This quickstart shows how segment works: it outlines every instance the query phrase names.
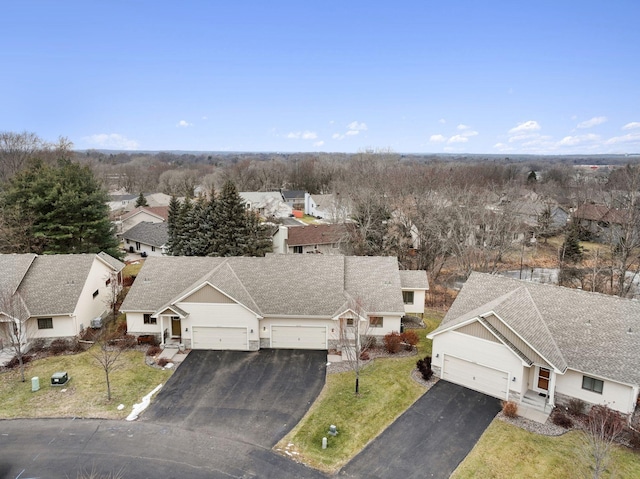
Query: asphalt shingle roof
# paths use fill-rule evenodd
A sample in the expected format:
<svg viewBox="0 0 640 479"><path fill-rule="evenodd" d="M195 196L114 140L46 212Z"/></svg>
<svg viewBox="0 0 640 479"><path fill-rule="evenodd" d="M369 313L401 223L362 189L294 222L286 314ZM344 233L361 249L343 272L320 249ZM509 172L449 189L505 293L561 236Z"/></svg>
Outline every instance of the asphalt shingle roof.
<svg viewBox="0 0 640 479"><path fill-rule="evenodd" d="M153 246L160 247L166 244L168 240L168 236L167 223L161 223L141 222L128 230L122 235L124 240L134 241Z"/></svg>
<svg viewBox="0 0 640 479"><path fill-rule="evenodd" d="M147 259L122 306L122 311L156 311L207 281L262 316L332 316L338 313L349 299L361 299L367 312L389 312L403 314L404 308L401 293L397 259L389 257L355 257L312 255L269 255L263 258L236 257L230 258L173 257L153 257Z"/></svg>
<svg viewBox="0 0 640 479"><path fill-rule="evenodd" d="M289 228L287 242L288 246L294 246L313 245L338 243L342 241L346 234L346 227L341 224L314 225L294 227Z"/></svg>
<svg viewBox="0 0 640 479"><path fill-rule="evenodd" d="M409 289L421 289L428 290L429 286L426 271L420 270L403 270L399 271L402 288Z"/></svg>
<svg viewBox="0 0 640 479"><path fill-rule="evenodd" d="M435 330L436 334L480 315L492 311L558 369L563 369L563 364L572 369L629 384L640 384L640 370L637 366L640 362L640 302L617 297L549 285L523 281L481 273L472 273L445 317L440 327Z"/></svg>

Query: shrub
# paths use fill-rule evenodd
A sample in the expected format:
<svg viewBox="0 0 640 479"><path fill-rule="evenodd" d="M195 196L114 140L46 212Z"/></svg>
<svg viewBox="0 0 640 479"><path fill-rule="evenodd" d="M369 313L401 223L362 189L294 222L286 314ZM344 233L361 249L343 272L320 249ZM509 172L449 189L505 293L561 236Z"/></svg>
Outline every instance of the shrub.
<svg viewBox="0 0 640 479"><path fill-rule="evenodd" d="M126 319L125 321L121 321L117 322L116 326L116 330L117 334L126 335L127 331L127 326Z"/></svg>
<svg viewBox="0 0 640 479"><path fill-rule="evenodd" d="M576 416L583 415L585 411L586 405L582 400L575 398L571 398L568 403L568 411L570 415Z"/></svg>
<svg viewBox="0 0 640 479"><path fill-rule="evenodd" d="M502 411L504 415L505 416L509 418L513 418L517 417L517 413L518 409L517 403L516 403L512 401L503 401L502 404Z"/></svg>
<svg viewBox="0 0 640 479"><path fill-rule="evenodd" d="M401 335L396 332L392 332L384 335L384 341L385 349L389 354L393 354L397 353L400 349L402 341Z"/></svg>
<svg viewBox="0 0 640 479"><path fill-rule="evenodd" d="M364 361L371 359L369 353L365 350L360 353L360 359Z"/></svg>
<svg viewBox="0 0 640 479"><path fill-rule="evenodd" d="M431 367L431 363L432 359L431 356L426 356L425 358L417 361L416 366L425 381L427 381L431 379L433 375L433 371Z"/></svg>
<svg viewBox="0 0 640 479"><path fill-rule="evenodd" d="M170 361L166 358L159 358L157 361L157 365L161 367L165 367L169 362Z"/></svg>
<svg viewBox="0 0 640 479"><path fill-rule="evenodd" d="M552 417L552 422L556 425L568 429L573 426L573 422L569 416L561 409L556 409Z"/></svg>
<svg viewBox="0 0 640 479"><path fill-rule="evenodd" d="M58 355L65 352L69 349L69 345L66 339L62 338L59 338L52 341L49 347L50 353L54 355Z"/></svg>
<svg viewBox="0 0 640 479"><path fill-rule="evenodd" d="M121 349L129 349L134 347L137 343L137 339L132 335L124 334L116 343L117 346Z"/></svg>
<svg viewBox="0 0 640 479"><path fill-rule="evenodd" d="M419 337L417 333L413 330L407 330L401 334L401 338L404 343L408 346L407 349L410 350L415 346L417 345L419 341Z"/></svg>
<svg viewBox="0 0 640 479"><path fill-rule="evenodd" d="M5 364L5 368L11 369L19 367L19 361L17 356L14 356L9 362ZM22 357L23 364L26 364L30 362L32 358L30 355L24 354Z"/></svg>
<svg viewBox="0 0 640 479"><path fill-rule="evenodd" d="M146 354L148 356L155 356L161 352L162 350L163 349L158 346L152 345L147 349Z"/></svg>
<svg viewBox="0 0 640 479"><path fill-rule="evenodd" d="M637 451L640 450L640 432L634 431L636 430L629 429L629 444L631 448Z"/></svg>
<svg viewBox="0 0 640 479"><path fill-rule="evenodd" d="M31 341L31 349L33 352L37 352L41 351L46 348L45 347L46 342L44 338L37 338Z"/></svg>
<svg viewBox="0 0 640 479"><path fill-rule="evenodd" d="M368 350L376 347L377 345L377 341L375 336L367 335L366 335L361 338L361 346L363 350Z"/></svg>

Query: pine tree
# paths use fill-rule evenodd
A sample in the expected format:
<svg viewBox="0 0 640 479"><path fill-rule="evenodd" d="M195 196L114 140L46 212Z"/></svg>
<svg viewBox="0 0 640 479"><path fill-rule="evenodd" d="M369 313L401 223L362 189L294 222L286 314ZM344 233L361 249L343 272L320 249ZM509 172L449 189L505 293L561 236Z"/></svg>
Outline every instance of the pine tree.
<svg viewBox="0 0 640 479"><path fill-rule="evenodd" d="M179 255L192 256L192 248L190 243L192 230L194 226L192 215L193 204L189 198L187 197L181 205L177 223L176 224L177 237L176 246L176 251L173 255Z"/></svg>
<svg viewBox="0 0 640 479"><path fill-rule="evenodd" d="M0 198L0 207L3 217L11 222L8 226L8 235L19 230L21 244L15 245L12 252L59 253L95 253L103 251L117 258L121 255L108 213L108 198L89 168L62 158L53 166L36 161L12 178Z"/></svg>
<svg viewBox="0 0 640 479"><path fill-rule="evenodd" d="M243 202L235 186L232 182L228 182L224 185L218 200L218 227L213 244L212 254L216 256L241 256L246 254L247 250L247 241L246 212Z"/></svg>
<svg viewBox="0 0 640 479"><path fill-rule="evenodd" d="M167 224L168 239L167 246L168 253L171 255L178 255L179 246L178 239L178 225L180 214L181 205L175 196L172 196L169 205Z"/></svg>
<svg viewBox="0 0 640 479"><path fill-rule="evenodd" d="M136 201L135 205L136 209L138 207L144 207L148 206L148 203L143 193L141 191Z"/></svg>
<svg viewBox="0 0 640 479"><path fill-rule="evenodd" d="M574 224L569 228L560 252L560 259L561 263L566 261L574 263L581 261L583 254L583 249L580 244L579 237L580 235L578 226Z"/></svg>

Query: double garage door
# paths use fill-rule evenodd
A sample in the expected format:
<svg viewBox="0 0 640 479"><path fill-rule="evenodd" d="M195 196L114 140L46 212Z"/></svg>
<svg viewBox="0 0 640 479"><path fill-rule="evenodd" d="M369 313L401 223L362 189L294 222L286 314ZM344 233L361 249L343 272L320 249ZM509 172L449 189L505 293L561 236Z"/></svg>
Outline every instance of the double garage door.
<svg viewBox="0 0 640 479"><path fill-rule="evenodd" d="M327 330L326 326L279 326L273 325L271 328L271 348L327 350Z"/></svg>
<svg viewBox="0 0 640 479"><path fill-rule="evenodd" d="M500 399L507 399L507 396L509 376L507 372L502 371L448 355L444 355L444 362L443 379Z"/></svg>
<svg viewBox="0 0 640 479"><path fill-rule="evenodd" d="M193 340L192 349L221 350L249 350L248 337L248 332L246 327L224 327L202 326L193 326L192 329Z"/></svg>

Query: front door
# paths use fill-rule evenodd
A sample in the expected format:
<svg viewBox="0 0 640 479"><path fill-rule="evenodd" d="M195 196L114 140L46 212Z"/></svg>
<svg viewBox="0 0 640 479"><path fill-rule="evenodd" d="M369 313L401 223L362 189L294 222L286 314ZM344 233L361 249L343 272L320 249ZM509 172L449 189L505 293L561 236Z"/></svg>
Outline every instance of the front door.
<svg viewBox="0 0 640 479"><path fill-rule="evenodd" d="M171 333L172 337L180 337L181 335L181 322L179 317L173 317L171 318L172 322L172 326Z"/></svg>
<svg viewBox="0 0 640 479"><path fill-rule="evenodd" d="M550 371L549 369L541 368L539 368L538 381L537 388L546 391L548 391L549 387Z"/></svg>

